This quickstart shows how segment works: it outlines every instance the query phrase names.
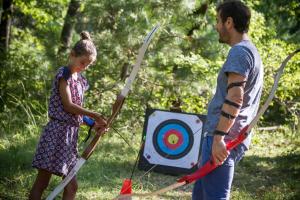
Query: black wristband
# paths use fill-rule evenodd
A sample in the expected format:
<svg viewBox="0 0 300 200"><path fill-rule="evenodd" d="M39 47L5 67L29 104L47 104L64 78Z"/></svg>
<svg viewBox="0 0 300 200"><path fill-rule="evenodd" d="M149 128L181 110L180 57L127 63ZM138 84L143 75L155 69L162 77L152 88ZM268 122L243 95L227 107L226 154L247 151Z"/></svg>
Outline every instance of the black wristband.
<svg viewBox="0 0 300 200"><path fill-rule="evenodd" d="M219 135L224 136L229 134L227 133L222 131L216 130L212 133L215 135Z"/></svg>
<svg viewBox="0 0 300 200"><path fill-rule="evenodd" d="M224 103L235 107L235 108L240 109L242 106L234 102L227 99L225 99Z"/></svg>
<svg viewBox="0 0 300 200"><path fill-rule="evenodd" d="M227 90L227 91L232 88L235 87L244 87L244 85L246 82L247 81L243 81L241 82L234 82L228 85Z"/></svg>
<svg viewBox="0 0 300 200"><path fill-rule="evenodd" d="M222 110L221 113L221 115L231 120L236 118L238 116L234 116L230 114L225 112Z"/></svg>

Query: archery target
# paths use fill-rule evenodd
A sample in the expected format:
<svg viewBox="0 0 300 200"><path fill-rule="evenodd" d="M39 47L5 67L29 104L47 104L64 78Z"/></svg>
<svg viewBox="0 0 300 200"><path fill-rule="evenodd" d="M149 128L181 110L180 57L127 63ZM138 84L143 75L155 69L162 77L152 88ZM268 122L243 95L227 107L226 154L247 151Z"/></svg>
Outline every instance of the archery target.
<svg viewBox="0 0 300 200"><path fill-rule="evenodd" d="M175 119L171 119L165 121L158 126L154 131L153 138L152 137L153 145L158 154L166 158L172 159L176 159L180 158L184 156L189 152L192 147L193 143L193 133L189 126L187 124L180 120Z"/></svg>
<svg viewBox="0 0 300 200"><path fill-rule="evenodd" d="M140 159L140 162L146 162L150 165L154 165L166 168L170 167L176 171L181 170L185 171L190 170L195 167L198 162L200 155L200 149L202 136L203 116L194 114L173 112L153 109L149 109L147 112L144 127L144 144L143 153ZM139 168L148 168L142 166L144 165L139 163Z"/></svg>

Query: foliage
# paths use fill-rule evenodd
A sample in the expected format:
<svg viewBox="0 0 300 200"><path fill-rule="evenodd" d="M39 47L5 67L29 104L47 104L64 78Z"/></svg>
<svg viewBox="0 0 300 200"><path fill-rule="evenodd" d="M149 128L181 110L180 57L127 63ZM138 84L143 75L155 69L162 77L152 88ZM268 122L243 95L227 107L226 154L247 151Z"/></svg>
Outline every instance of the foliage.
<svg viewBox="0 0 300 200"><path fill-rule="evenodd" d="M277 31L276 34L277 37L284 40L288 40L292 42L299 42L300 38L299 36L300 28L300 23L299 19L300 15L300 5L299 1L295 0L284 0L278 1L266 0L261 1L252 1L255 9L260 12L263 13L267 22L266 27L275 27Z"/></svg>
<svg viewBox="0 0 300 200"><path fill-rule="evenodd" d="M143 112L147 106L165 109L172 107L172 102L177 101L181 102L183 111L200 113L205 114L207 105L214 92L216 77L218 71L224 61L229 47L218 44L218 35L214 29L216 10L214 1L208 2L200 1L193 4L189 1L172 0L167 2L155 0L147 2L133 0L109 1L100 2L92 0L88 0L83 2L73 38L73 44L79 39L79 34L83 29L91 32L99 53L97 63L86 72L91 88L87 96L86 106L99 111L108 116L115 97L124 83L124 76L121 77L121 72L128 74L135 61L138 49L144 36L155 24L160 23L162 27L152 42L143 63L144 68L139 74L139 79L135 85L125 107L119 124L129 124L133 121L138 121L137 125L141 126ZM1 65L5 67L1 75L1 83L1 109L11 113L14 109L10 95L27 101L29 106L33 102L40 104L38 113L45 112L53 74L59 65L67 63L67 53L64 58L55 56L59 45L59 37L67 7L68 1L42 1L29 0L25 1L15 1L15 13L10 51L2 61ZM263 99L265 99L272 84L274 72L287 54L297 48L298 43L289 43L281 39L277 32L286 31L286 27L279 29L272 17L265 9L269 2L265 1L247 2L252 8L251 38L258 48L265 66L265 89ZM298 124L297 118L299 107L299 73L299 55L288 64L277 93L275 101L264 118L264 124L276 124L281 123ZM196 15L194 10L207 4L207 10L201 14ZM278 6L288 7L281 4L272 4L272 8ZM296 8L299 4L295 3L287 4ZM292 20L288 22L291 26L296 23ZM297 14L292 11L288 14L292 16Z"/></svg>

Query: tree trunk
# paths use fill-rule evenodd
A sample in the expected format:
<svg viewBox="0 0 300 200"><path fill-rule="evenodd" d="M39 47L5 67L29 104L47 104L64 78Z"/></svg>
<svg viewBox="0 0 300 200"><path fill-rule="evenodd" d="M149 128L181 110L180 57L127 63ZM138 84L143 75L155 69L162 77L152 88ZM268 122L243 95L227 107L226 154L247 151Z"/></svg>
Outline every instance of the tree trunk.
<svg viewBox="0 0 300 200"><path fill-rule="evenodd" d="M80 6L81 1L79 0L71 0L69 4L68 10L65 19L64 24L61 35L61 44L58 54L63 53L70 47L72 36L73 31L76 21L76 17L78 13Z"/></svg>
<svg viewBox="0 0 300 200"><path fill-rule="evenodd" d="M1 1L0 26L0 51L1 55L5 53L7 50L9 46L10 34L11 27L12 15L13 7L12 0L1 0L2 2Z"/></svg>

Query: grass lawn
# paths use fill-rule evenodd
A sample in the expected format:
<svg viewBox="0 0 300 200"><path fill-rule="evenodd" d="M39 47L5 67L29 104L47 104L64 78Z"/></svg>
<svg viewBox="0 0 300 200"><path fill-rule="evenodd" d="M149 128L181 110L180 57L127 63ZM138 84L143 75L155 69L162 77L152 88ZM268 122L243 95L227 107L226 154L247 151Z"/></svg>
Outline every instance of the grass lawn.
<svg viewBox="0 0 300 200"><path fill-rule="evenodd" d="M260 132L257 131L253 138L251 148L236 169L236 174L233 185L231 199L236 200L249 200L253 199L262 200L300 199L300 140L299 133L293 133L288 129L282 129L278 131ZM140 134L130 138L129 133L123 133L126 137L131 139L132 147L129 147L118 135L111 131L108 135L105 136L98 146L95 152L78 173L79 190L76 199L111 199L119 193L123 180L130 177L131 171L139 148ZM28 192L32 185L36 175L36 171L31 166L31 162L39 136L39 130L26 127L23 132L16 133L13 137L8 137L0 136L0 199L7 199L16 200L27 199ZM175 182L178 177L162 175L154 172L140 178L145 172L137 170L134 175L133 182L133 190L139 193L152 191L166 186ZM151 199L191 199L191 194L192 186L190 185L167 193L159 197L154 197ZM60 178L56 177L51 181L47 194L59 183Z"/></svg>

